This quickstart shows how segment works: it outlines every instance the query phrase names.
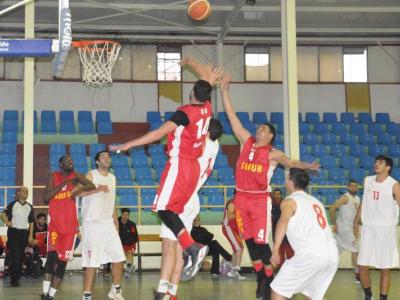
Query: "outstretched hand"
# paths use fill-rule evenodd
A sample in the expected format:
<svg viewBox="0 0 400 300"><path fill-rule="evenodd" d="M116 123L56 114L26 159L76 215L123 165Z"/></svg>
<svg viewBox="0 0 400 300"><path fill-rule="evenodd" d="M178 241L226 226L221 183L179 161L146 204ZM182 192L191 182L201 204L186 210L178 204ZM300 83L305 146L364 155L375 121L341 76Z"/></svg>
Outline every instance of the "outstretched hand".
<svg viewBox="0 0 400 300"><path fill-rule="evenodd" d="M230 77L229 75L225 75L221 78L220 83L220 87L222 91L227 91L229 90L230 82Z"/></svg>
<svg viewBox="0 0 400 300"><path fill-rule="evenodd" d="M109 150L113 152L124 151L130 150L129 149L129 147L125 144L122 144L118 145L113 145L109 146Z"/></svg>
<svg viewBox="0 0 400 300"><path fill-rule="evenodd" d="M224 73L222 69L219 67L214 66L210 64L207 64L206 68L207 68L208 77L208 81L212 87L213 86L220 80L220 79Z"/></svg>
<svg viewBox="0 0 400 300"><path fill-rule="evenodd" d="M315 161L311 163L310 163L308 167L309 170L318 171L320 168L321 167L319 163Z"/></svg>

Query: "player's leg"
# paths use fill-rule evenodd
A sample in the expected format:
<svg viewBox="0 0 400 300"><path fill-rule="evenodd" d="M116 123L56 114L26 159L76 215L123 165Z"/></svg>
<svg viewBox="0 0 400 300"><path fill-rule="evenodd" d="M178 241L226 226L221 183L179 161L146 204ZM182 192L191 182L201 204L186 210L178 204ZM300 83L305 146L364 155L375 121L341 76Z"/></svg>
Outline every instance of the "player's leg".
<svg viewBox="0 0 400 300"><path fill-rule="evenodd" d="M158 293L166 294L168 291L170 280L174 270L176 261L176 253L177 241L172 240L168 238L163 238L162 243L162 250L161 271L159 284L157 290Z"/></svg>
<svg viewBox="0 0 400 300"><path fill-rule="evenodd" d="M184 264L183 255L183 251L180 245L178 244L177 243L176 252L176 262L171 276L170 279L168 290L168 294L172 296L171 297L170 300L175 300L176 298L179 283L181 279L182 272Z"/></svg>
<svg viewBox="0 0 400 300"><path fill-rule="evenodd" d="M390 274L390 269L381 269L380 272L380 300L386 300L389 291L391 279Z"/></svg>
<svg viewBox="0 0 400 300"><path fill-rule="evenodd" d="M351 252L351 258L353 269L355 273L355 278L356 282L360 282L359 267L358 269L357 261L358 253L356 252Z"/></svg>
<svg viewBox="0 0 400 300"><path fill-rule="evenodd" d="M365 299L367 300L371 299L372 295L371 286L371 281L369 272L369 268L370 267L366 266L359 265L359 272L360 276L361 284L364 290L365 294Z"/></svg>
<svg viewBox="0 0 400 300"><path fill-rule="evenodd" d="M284 300L287 299L283 296L274 291L272 291L272 295L271 299L274 300Z"/></svg>
<svg viewBox="0 0 400 300"><path fill-rule="evenodd" d="M134 271L135 268L133 264L133 260L134 248L132 244L132 249L131 247L128 251L124 251L125 257L126 268L125 273L125 277L128 278L129 278L132 271ZM126 247L125 249L127 250Z"/></svg>
<svg viewBox="0 0 400 300"><path fill-rule="evenodd" d="M84 276L84 287L83 300L91 300L93 285L97 269L98 268L90 267L85 267Z"/></svg>

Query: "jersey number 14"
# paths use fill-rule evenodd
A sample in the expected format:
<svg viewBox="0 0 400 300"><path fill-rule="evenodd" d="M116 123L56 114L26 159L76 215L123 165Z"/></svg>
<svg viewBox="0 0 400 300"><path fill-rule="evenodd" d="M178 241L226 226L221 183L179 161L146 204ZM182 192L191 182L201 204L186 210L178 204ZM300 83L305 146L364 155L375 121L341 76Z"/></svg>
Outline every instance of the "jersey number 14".
<svg viewBox="0 0 400 300"><path fill-rule="evenodd" d="M196 123L197 129L197 139L199 139L203 136L207 134L210 121L211 117L208 117L204 123L204 119L202 118Z"/></svg>

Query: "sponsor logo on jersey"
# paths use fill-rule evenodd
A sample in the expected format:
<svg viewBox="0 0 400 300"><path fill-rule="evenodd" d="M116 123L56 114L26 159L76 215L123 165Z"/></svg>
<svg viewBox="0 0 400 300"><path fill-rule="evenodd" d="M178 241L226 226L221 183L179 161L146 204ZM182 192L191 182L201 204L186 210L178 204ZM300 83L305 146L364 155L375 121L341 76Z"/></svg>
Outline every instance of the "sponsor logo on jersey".
<svg viewBox="0 0 400 300"><path fill-rule="evenodd" d="M246 171L247 171L254 173L262 173L263 169L263 165L254 163L245 162L241 162L241 164L240 169Z"/></svg>

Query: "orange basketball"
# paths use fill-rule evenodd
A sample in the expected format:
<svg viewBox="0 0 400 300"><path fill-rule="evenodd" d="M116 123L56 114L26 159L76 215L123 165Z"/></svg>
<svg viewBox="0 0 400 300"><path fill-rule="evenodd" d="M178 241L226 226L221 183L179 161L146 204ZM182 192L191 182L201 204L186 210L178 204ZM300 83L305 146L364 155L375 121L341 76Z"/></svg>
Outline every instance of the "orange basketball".
<svg viewBox="0 0 400 300"><path fill-rule="evenodd" d="M209 16L211 12L211 8L209 2L206 0L190 0L188 4L188 14L192 19L196 21L200 21L205 19Z"/></svg>

